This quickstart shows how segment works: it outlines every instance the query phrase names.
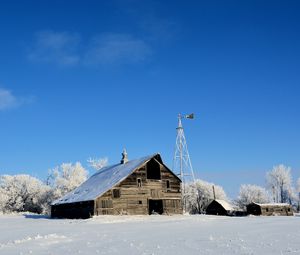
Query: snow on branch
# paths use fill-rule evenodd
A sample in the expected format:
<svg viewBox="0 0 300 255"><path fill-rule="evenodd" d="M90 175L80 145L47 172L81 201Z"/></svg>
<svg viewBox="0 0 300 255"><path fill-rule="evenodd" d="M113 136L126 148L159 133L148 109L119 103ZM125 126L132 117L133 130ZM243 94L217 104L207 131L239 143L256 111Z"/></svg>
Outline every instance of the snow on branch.
<svg viewBox="0 0 300 255"><path fill-rule="evenodd" d="M292 185L291 168L282 164L277 166L276 167L275 165L271 171L267 172L266 177L267 185L273 196L273 198L274 202L279 203L291 203L292 198L293 194L292 189Z"/></svg>
<svg viewBox="0 0 300 255"><path fill-rule="evenodd" d="M101 169L106 166L107 166L108 162L108 158L107 157L103 158L92 158L90 157L87 161L89 166L91 167L97 171Z"/></svg>

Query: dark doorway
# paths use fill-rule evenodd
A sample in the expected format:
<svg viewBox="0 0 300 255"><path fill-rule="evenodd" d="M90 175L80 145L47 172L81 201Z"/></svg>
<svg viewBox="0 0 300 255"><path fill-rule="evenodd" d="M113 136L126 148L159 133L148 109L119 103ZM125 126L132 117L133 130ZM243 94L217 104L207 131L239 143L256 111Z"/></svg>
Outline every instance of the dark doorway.
<svg viewBox="0 0 300 255"><path fill-rule="evenodd" d="M258 205L254 203L250 203L252 204L247 205L247 213L249 214L256 215L260 215L262 214L261 207Z"/></svg>
<svg viewBox="0 0 300 255"><path fill-rule="evenodd" d="M162 214L163 212L163 201L161 200L149 200L149 214L153 214L157 213L158 214Z"/></svg>
<svg viewBox="0 0 300 255"><path fill-rule="evenodd" d="M156 159L151 159L147 164L147 179L160 180L161 178L160 167L160 163L155 160Z"/></svg>

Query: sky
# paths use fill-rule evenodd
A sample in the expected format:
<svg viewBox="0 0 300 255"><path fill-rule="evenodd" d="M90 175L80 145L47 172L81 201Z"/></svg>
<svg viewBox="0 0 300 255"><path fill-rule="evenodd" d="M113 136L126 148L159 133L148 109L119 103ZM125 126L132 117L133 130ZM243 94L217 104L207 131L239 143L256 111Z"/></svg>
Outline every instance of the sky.
<svg viewBox="0 0 300 255"><path fill-rule="evenodd" d="M230 197L235 198L241 184L265 185L265 173L278 164L284 164L291 167L294 181L300 177L300 26L300 1L214 1L152 1L122 0L103 1L12 0L0 2L0 174L29 174L42 179L46 178L48 170L64 162L81 162L86 168L88 158L107 157L111 164L119 162L123 148L127 149L129 160L159 152L167 165L171 167L174 152L178 114L195 113L195 120L183 120L190 155L196 177L221 185Z"/></svg>

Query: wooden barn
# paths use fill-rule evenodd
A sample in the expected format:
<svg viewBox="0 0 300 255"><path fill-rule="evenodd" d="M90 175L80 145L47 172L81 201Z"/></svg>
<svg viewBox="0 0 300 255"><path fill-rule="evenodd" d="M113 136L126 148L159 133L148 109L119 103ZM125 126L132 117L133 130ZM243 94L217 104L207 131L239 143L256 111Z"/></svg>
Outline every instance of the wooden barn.
<svg viewBox="0 0 300 255"><path fill-rule="evenodd" d="M206 210L206 214L213 215L219 215L230 216L234 213L235 209L234 208L231 204L224 200L215 199L207 206Z"/></svg>
<svg viewBox="0 0 300 255"><path fill-rule="evenodd" d="M257 215L272 216L276 215L281 216L293 216L293 213L291 205L283 203L275 203L273 204L269 203L265 204L253 203L249 203L251 204L247 205L247 212L248 214Z"/></svg>
<svg viewBox="0 0 300 255"><path fill-rule="evenodd" d="M102 168L85 182L77 188L63 197L53 202L51 208L51 217L62 218L88 218L97 215L117 215L121 214L136 215L144 215L156 213L159 214L183 214L181 194L181 181L163 162L160 155L156 154L138 159L134 160L128 161L126 152L124 150L121 163Z"/></svg>

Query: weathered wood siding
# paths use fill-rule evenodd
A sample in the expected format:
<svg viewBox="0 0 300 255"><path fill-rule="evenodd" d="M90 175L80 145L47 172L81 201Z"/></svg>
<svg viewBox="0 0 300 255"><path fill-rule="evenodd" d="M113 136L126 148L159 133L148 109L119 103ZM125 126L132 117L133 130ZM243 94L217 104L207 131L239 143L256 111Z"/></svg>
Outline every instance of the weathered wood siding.
<svg viewBox="0 0 300 255"><path fill-rule="evenodd" d="M249 214L258 215L271 216L275 215L284 216L293 216L293 212L291 206L287 205L275 205L273 204L267 205L249 204L247 207L247 213Z"/></svg>
<svg viewBox="0 0 300 255"><path fill-rule="evenodd" d="M267 216L277 215L284 216L292 216L293 214L291 206L262 206L261 209L261 214Z"/></svg>
<svg viewBox="0 0 300 255"><path fill-rule="evenodd" d="M163 210L165 214L182 214L181 187L180 180L176 177L163 165L157 162L160 166L160 173L161 179L157 180L147 179L147 170L151 172L151 169L147 169L148 164L141 167L134 172L118 185L113 188L100 197L96 199L95 208L95 215L109 214L118 215L118 214L139 215L149 214L148 204L150 199L161 199L163 202ZM119 189L120 197L115 197L115 193L119 193L112 190ZM137 182L139 178L141 182Z"/></svg>

